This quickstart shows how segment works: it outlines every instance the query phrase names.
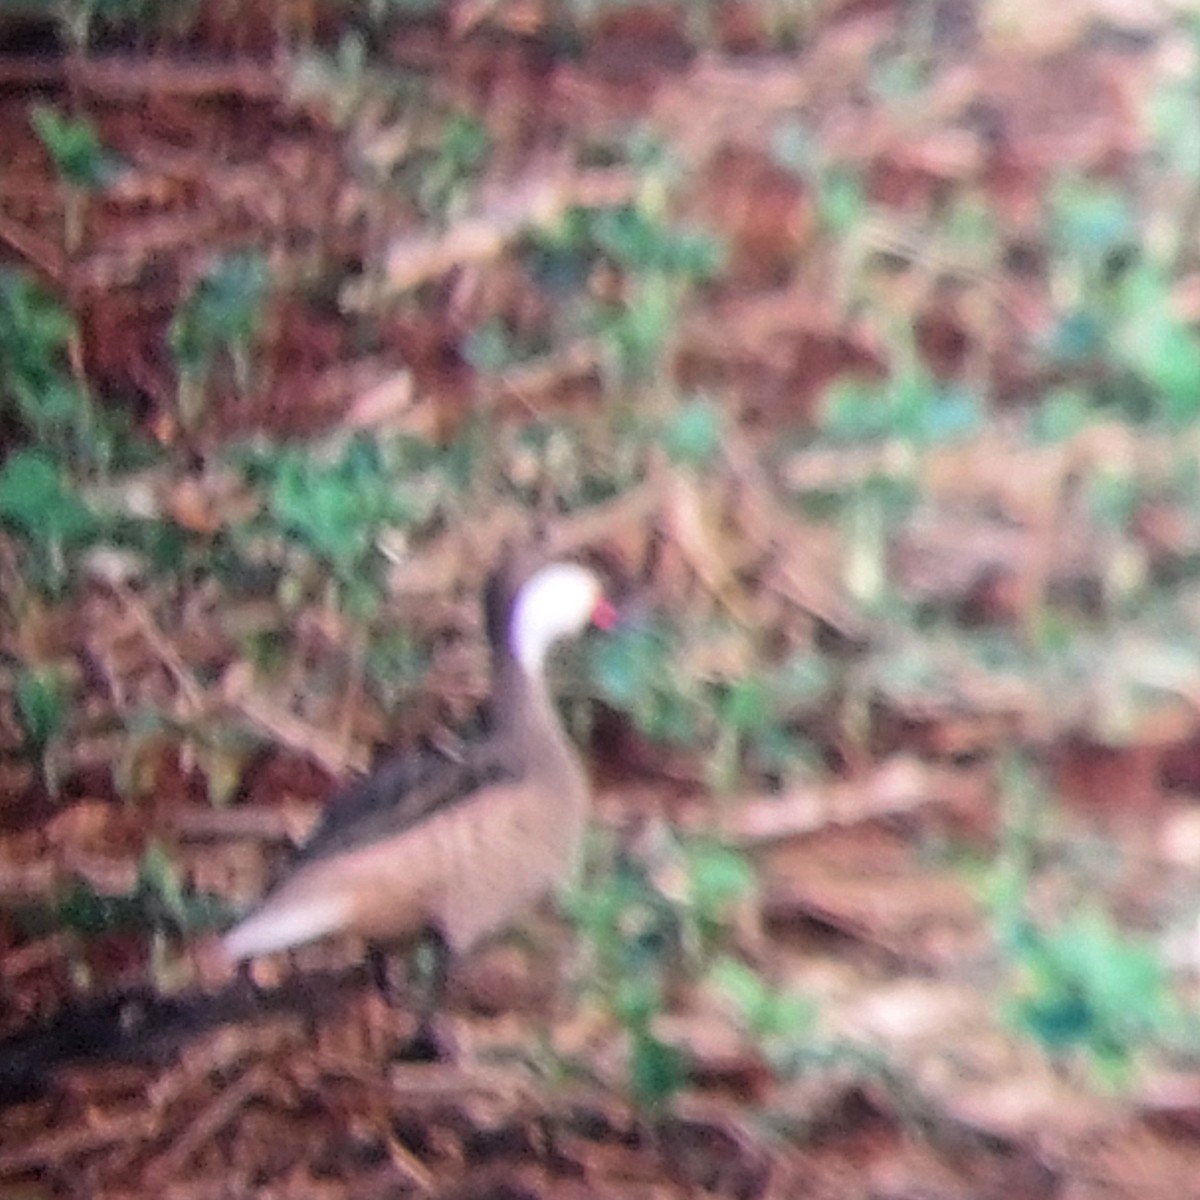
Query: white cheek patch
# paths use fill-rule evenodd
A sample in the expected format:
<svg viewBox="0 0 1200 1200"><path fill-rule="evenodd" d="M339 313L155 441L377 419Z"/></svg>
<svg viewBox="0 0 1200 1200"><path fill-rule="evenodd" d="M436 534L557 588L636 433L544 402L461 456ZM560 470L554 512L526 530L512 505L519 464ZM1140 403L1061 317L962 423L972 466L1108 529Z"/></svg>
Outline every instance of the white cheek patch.
<svg viewBox="0 0 1200 1200"><path fill-rule="evenodd" d="M563 638L581 632L591 619L601 595L600 583L591 571L576 563L553 563L534 574L520 589L512 613L509 631L510 648L524 672L532 678L540 675L547 654L552 645Z"/></svg>

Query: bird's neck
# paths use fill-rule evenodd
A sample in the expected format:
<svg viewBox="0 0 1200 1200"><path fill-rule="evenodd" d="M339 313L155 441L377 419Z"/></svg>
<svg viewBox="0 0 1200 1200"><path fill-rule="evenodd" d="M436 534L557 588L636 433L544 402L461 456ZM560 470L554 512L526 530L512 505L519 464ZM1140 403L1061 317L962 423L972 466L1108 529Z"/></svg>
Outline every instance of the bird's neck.
<svg viewBox="0 0 1200 1200"><path fill-rule="evenodd" d="M499 656L494 664L493 697L493 722L498 731L520 739L532 753L544 749L556 753L567 744L547 681L544 665L539 664L535 671L528 670L510 652Z"/></svg>

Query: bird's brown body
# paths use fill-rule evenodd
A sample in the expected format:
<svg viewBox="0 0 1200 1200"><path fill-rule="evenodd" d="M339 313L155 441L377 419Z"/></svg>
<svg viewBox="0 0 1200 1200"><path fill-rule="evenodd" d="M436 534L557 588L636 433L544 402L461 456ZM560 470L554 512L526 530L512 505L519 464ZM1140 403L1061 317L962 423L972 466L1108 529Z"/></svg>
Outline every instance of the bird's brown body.
<svg viewBox="0 0 1200 1200"><path fill-rule="evenodd" d="M317 831L290 874L255 911L225 937L226 953L239 960L342 932L394 943L434 929L452 952L464 952L542 897L562 886L573 874L588 818L589 789L581 763L561 727L542 674L544 656L554 642L581 629L602 602L598 583L590 572L566 563L538 571L516 590L500 579L489 595L487 618L493 654L493 733L455 759L445 756L398 760L335 802L332 819Z"/></svg>

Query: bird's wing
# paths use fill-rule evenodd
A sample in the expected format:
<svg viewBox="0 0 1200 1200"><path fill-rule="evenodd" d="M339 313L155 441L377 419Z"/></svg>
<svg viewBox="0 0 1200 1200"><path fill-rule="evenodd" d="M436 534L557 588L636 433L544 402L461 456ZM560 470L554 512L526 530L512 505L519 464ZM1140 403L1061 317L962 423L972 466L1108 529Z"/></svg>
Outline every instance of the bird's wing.
<svg viewBox="0 0 1200 1200"><path fill-rule="evenodd" d="M460 758L434 749L396 757L332 800L322 821L297 855L296 866L396 836L434 813L467 799L486 786L513 781L519 773L502 746L490 740L468 748Z"/></svg>

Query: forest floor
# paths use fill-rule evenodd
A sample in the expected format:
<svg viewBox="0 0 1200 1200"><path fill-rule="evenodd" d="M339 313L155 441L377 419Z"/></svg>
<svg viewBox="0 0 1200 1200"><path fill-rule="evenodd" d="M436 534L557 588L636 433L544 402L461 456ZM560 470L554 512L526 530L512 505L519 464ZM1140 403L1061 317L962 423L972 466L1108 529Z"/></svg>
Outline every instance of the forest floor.
<svg viewBox="0 0 1200 1200"><path fill-rule="evenodd" d="M230 1196L1032 1198L1200 1197L1200 809L1200 23L1166 2L620 3L69 3L0 7L0 1101L0 1197ZM440 1062L412 1060L413 1015L369 985L359 946L331 943L257 965L252 984L215 960L214 932L259 895L341 786L385 752L454 737L488 691L475 594L501 543L527 538L598 558L639 620L566 674L565 711L597 781L590 879L563 914L543 914L453 968Z"/></svg>

